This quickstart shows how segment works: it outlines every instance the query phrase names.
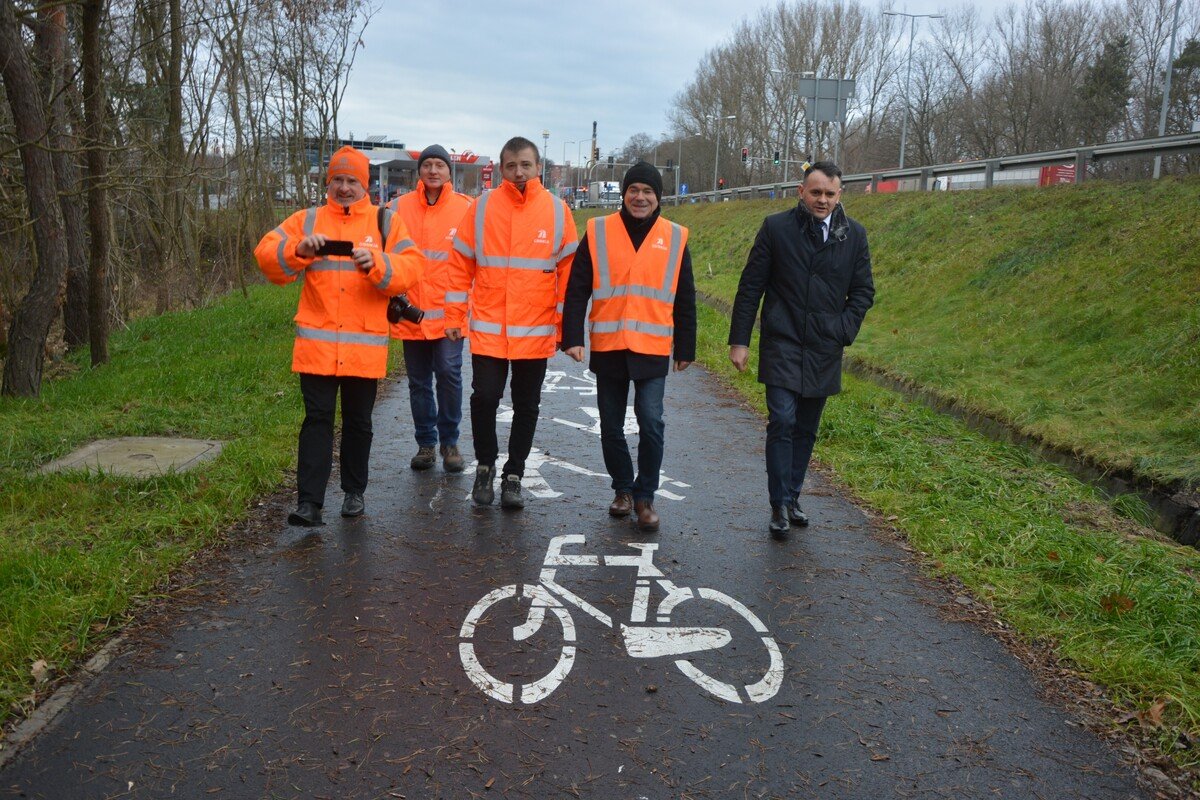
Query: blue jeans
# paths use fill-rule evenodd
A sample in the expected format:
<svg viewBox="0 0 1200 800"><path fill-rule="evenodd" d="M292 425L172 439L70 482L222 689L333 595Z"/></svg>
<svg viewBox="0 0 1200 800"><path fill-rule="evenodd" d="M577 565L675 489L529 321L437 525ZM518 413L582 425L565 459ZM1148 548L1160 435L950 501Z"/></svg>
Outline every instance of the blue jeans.
<svg viewBox="0 0 1200 800"><path fill-rule="evenodd" d="M597 400L600 419L602 451L606 468L611 478L614 492L630 492L635 501L651 501L660 481L660 471L664 450L663 400L666 376L632 381L635 395L634 407L639 429L638 456L638 471L635 479L632 461L624 433L624 426L630 379L597 375Z"/></svg>
<svg viewBox="0 0 1200 800"><path fill-rule="evenodd" d="M783 387L766 385L766 398L768 417L766 448L766 461L769 497L772 506L786 505L799 496L814 447L821 416L827 397L804 397Z"/></svg>
<svg viewBox="0 0 1200 800"><path fill-rule="evenodd" d="M420 447L441 445L448 446L457 444L462 413L462 376L463 340L452 342L446 338L431 340L403 340L403 351L408 379L411 410L414 423L416 441ZM433 384L436 375L436 401Z"/></svg>

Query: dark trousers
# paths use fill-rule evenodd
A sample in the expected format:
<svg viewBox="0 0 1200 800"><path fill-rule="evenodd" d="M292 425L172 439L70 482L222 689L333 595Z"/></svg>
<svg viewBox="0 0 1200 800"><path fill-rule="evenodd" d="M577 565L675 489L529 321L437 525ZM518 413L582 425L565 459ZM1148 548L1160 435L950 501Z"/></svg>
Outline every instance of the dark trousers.
<svg viewBox="0 0 1200 800"><path fill-rule="evenodd" d="M462 383L461 376L463 340L453 341L445 338L430 340L403 340L403 348L416 441L419 446L457 445L462 414ZM436 394L433 386L436 375Z"/></svg>
<svg viewBox="0 0 1200 800"><path fill-rule="evenodd" d="M769 499L772 506L786 505L799 496L816 440L821 416L827 397L804 397L783 387L766 385L768 417L766 448Z"/></svg>
<svg viewBox="0 0 1200 800"><path fill-rule="evenodd" d="M597 400L599 412L603 458L615 492L630 492L635 501L652 501L660 480L660 471L664 450L664 436L663 401L666 376L631 381L629 377L614 377L597 374ZM632 461L624 431L629 385L634 384L634 407L638 425L638 471L635 479Z"/></svg>
<svg viewBox="0 0 1200 800"><path fill-rule="evenodd" d="M341 487L345 493L364 493L368 480L368 465L373 434L372 415L377 389L377 380L370 378L329 376L300 373L300 383L305 409L305 417L299 434L298 479L298 502L314 502L323 507L326 488L332 468L335 409L338 394L340 389L342 408L342 431L340 453Z"/></svg>
<svg viewBox="0 0 1200 800"><path fill-rule="evenodd" d="M524 359L512 360L472 354L472 394L470 402L472 429L476 458L481 466L494 466L499 452L496 425L496 417L511 365L512 377L510 389L513 409L513 417L508 450L508 459L501 474L523 477L526 460L531 450L539 411L541 390L547 367L547 359Z"/></svg>

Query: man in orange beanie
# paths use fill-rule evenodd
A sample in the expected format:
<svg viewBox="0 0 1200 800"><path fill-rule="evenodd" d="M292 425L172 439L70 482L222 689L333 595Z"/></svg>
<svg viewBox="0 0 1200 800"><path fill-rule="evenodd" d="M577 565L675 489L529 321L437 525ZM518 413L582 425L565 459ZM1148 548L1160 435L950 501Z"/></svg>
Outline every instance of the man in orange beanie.
<svg viewBox="0 0 1200 800"><path fill-rule="evenodd" d="M395 245L384 252L387 231L380 230L378 209L368 199L369 163L365 155L351 147L343 147L332 155L327 172L327 197L324 205L297 212L262 238L254 253L261 270L274 284L285 285L304 275L297 315L292 369L299 374L306 415L299 434L298 506L288 517L289 525L320 526L326 487L332 468L333 429L337 396L341 394L343 430L341 440L341 487L344 493L342 517L356 517L363 513L372 433L372 415L378 379L385 376L389 341L386 311L389 296L401 293L418 281L425 260L405 231L395 231L404 224L398 217L389 219Z"/></svg>

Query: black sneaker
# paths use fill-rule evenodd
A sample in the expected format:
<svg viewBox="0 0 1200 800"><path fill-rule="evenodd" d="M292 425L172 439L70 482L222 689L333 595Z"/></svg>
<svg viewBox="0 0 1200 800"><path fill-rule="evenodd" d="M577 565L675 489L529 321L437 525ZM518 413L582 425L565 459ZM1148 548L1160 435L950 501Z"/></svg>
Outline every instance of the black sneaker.
<svg viewBox="0 0 1200 800"><path fill-rule="evenodd" d="M363 495L358 493L346 493L341 510L341 516L348 518L361 516L365 510Z"/></svg>
<svg viewBox="0 0 1200 800"><path fill-rule="evenodd" d="M521 477L514 475L504 475L501 482L501 507L511 509L519 509L524 508L525 502L522 493Z"/></svg>
<svg viewBox="0 0 1200 800"><path fill-rule="evenodd" d="M288 515L287 521L289 525L304 527L314 527L322 525L321 507L314 503L308 501L304 501L299 503L296 509Z"/></svg>
<svg viewBox="0 0 1200 800"><path fill-rule="evenodd" d="M410 467L414 470L427 470L433 467L436 463L435 447L431 446L420 446L418 452L410 461Z"/></svg>
<svg viewBox="0 0 1200 800"><path fill-rule="evenodd" d="M494 500L494 489L493 485L494 473L494 466L478 465L472 495L473 501L479 505L491 505Z"/></svg>

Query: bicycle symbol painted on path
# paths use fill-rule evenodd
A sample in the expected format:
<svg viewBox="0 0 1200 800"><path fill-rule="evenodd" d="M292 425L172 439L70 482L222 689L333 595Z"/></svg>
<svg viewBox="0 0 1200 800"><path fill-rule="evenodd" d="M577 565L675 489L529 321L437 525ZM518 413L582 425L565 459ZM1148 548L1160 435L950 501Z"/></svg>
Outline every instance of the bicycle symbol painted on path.
<svg viewBox="0 0 1200 800"><path fill-rule="evenodd" d="M759 618L741 602L718 590L677 586L653 563L658 543L628 543L638 555L579 555L562 553L564 546L585 544L584 535L558 535L549 542L538 583L504 585L484 595L469 611L460 630L459 656L470 680L488 696L506 703L534 704L547 698L565 681L576 660L577 631L568 606L574 606L610 629L618 629L627 654L634 659L675 658L674 666L704 690L730 703L761 703L774 697L781 687L784 670L781 649ZM555 661L545 674L522 683L502 679L511 676L511 671L485 668L477 651L477 628L496 617L504 617L500 605L516 603L519 611L507 618L522 621L510 627L512 642L524 642L540 632L551 617L558 623L542 635L561 638L561 649ZM687 610L690 603L705 614L717 612L732 622L745 621L766 651L766 658L750 659L753 683L739 677L735 684L712 677L686 657L723 649L735 639L728 627L672 623L672 616L696 616ZM629 622L615 622L612 617L557 582L557 567L601 567L637 569L637 576ZM658 604L654 624L649 623L652 581L666 594ZM737 660L746 662L739 652Z"/></svg>

